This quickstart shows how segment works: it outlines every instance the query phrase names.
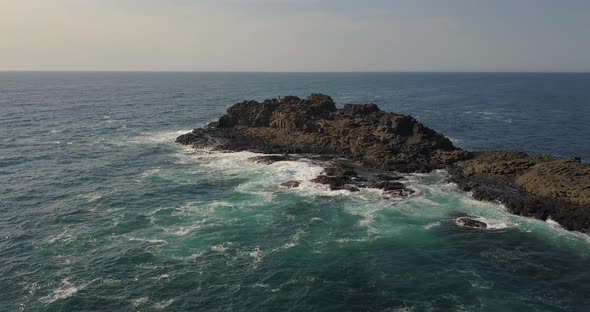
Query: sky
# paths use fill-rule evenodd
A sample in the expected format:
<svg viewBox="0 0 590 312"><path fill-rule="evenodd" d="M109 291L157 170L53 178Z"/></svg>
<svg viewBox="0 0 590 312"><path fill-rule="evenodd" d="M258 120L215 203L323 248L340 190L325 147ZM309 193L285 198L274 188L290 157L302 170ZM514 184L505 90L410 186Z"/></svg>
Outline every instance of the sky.
<svg viewBox="0 0 590 312"><path fill-rule="evenodd" d="M527 72L562 71L590 72L590 0L281 0L0 0L0 70L201 71L472 71L523 71Z"/></svg>

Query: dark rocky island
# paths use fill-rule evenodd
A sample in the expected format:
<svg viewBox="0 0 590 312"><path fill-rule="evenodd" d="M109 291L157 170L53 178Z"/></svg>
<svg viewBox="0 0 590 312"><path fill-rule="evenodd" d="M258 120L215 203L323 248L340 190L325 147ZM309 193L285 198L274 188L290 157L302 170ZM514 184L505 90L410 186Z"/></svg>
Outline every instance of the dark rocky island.
<svg viewBox="0 0 590 312"><path fill-rule="evenodd" d="M590 165L581 163L579 158L560 160L547 156L532 156L517 152L469 152L456 147L443 135L425 126L410 116L381 111L375 104L346 105L339 110L329 96L313 94L306 99L290 96L279 99L270 99L262 102L246 101L233 105L218 121L178 137L176 141L181 144L221 151L250 151L276 155L254 157L253 161L264 163L287 160L296 160L302 157L314 159L325 164L325 172L312 181L328 185L332 190L346 190L354 192L364 187L381 188L386 197L410 196L414 192L398 181L401 177L397 173L428 172L437 169L447 169L451 179L464 191L471 191L476 199L502 203L514 214L545 220L550 218L567 229L590 234ZM282 186L291 188L299 186L300 181L285 181Z"/></svg>

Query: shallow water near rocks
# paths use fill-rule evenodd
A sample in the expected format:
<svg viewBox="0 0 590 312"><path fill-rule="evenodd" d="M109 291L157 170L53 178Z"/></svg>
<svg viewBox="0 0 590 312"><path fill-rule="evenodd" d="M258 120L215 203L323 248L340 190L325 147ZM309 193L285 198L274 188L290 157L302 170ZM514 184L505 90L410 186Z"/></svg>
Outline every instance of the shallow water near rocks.
<svg viewBox="0 0 590 312"><path fill-rule="evenodd" d="M0 175L0 305L7 311L309 311L585 311L590 305L590 239L585 235L563 231L558 225L509 215L499 204L477 202L445 181L445 171L404 176L402 182L417 192L404 199L385 200L379 190L330 191L324 186L305 181L295 190L279 186L290 179L308 181L321 173L322 168L306 160L258 164L247 160L256 153L212 153L173 144L176 136L218 117L230 105L242 99L321 92L332 95L338 104L374 101L386 110L412 114L426 124L451 136L461 148L516 148L562 156L575 155L590 157L583 134L590 134L588 106L590 75L326 74L218 74L0 73ZM455 218L470 215L489 225L486 231L457 227ZM551 138L560 138L560 143L550 145Z"/></svg>

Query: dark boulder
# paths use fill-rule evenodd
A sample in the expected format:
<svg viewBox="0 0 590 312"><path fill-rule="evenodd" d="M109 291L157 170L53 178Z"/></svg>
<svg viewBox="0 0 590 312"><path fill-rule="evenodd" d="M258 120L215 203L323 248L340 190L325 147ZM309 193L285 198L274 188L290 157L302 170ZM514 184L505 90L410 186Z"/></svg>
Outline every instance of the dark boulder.
<svg viewBox="0 0 590 312"><path fill-rule="evenodd" d="M381 180L386 181L393 181L402 179L402 177L401 176L393 175L380 174L376 174L375 177Z"/></svg>
<svg viewBox="0 0 590 312"><path fill-rule="evenodd" d="M404 184L399 182L385 181L386 182L381 182L377 183L376 187L385 191L400 190L405 189L405 185Z"/></svg>
<svg viewBox="0 0 590 312"><path fill-rule="evenodd" d="M476 229L487 229L487 226L488 227L486 223L469 217L460 217L455 220L456 225L460 227Z"/></svg>
<svg viewBox="0 0 590 312"><path fill-rule="evenodd" d="M329 185L331 190L335 190L342 189L342 187L350 181L350 178L343 176L333 176L321 175L317 177L311 180L311 181L316 183Z"/></svg>

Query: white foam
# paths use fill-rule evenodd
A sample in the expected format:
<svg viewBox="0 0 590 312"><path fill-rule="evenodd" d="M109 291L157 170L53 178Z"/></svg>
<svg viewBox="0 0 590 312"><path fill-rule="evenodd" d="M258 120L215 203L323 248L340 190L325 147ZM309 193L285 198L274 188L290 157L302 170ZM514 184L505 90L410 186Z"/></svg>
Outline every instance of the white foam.
<svg viewBox="0 0 590 312"><path fill-rule="evenodd" d="M240 257L241 256L245 256L249 257L253 259L252 264L255 268L263 259L264 257L264 253L258 246L253 249L249 251L245 251L239 252Z"/></svg>
<svg viewBox="0 0 590 312"><path fill-rule="evenodd" d="M173 131L167 130L169 131L149 132L145 132L138 136L127 140L127 143L138 144L157 144L168 143L173 144L176 138L181 135L193 131L191 130L181 130Z"/></svg>
<svg viewBox="0 0 590 312"><path fill-rule="evenodd" d="M49 236L46 241L51 244L57 243L57 242L66 244L71 242L77 237L74 233L73 234L69 228L64 228L64 230L60 233L56 235Z"/></svg>
<svg viewBox="0 0 590 312"><path fill-rule="evenodd" d="M423 226L424 229L428 230L434 227L440 226L441 225L440 221L433 221L435 222L431 222Z"/></svg>
<svg viewBox="0 0 590 312"><path fill-rule="evenodd" d="M182 261L194 261L200 258L207 253L204 251L197 251L199 252L195 252L188 256L172 256L174 259Z"/></svg>
<svg viewBox="0 0 590 312"><path fill-rule="evenodd" d="M199 223L194 225L188 226L184 227L184 226L179 228L178 230L172 232L172 234L179 236L185 236L194 231L199 229L200 227Z"/></svg>
<svg viewBox="0 0 590 312"><path fill-rule="evenodd" d="M365 242L371 240L371 239L367 237L368 238L359 238L355 239L349 238L345 238L334 240L338 243L345 244L345 243L356 242Z"/></svg>
<svg viewBox="0 0 590 312"><path fill-rule="evenodd" d="M214 251L222 253L224 253L227 249L228 248L222 245L216 245L211 247L211 250Z"/></svg>
<svg viewBox="0 0 590 312"><path fill-rule="evenodd" d="M481 217L475 219L475 220L483 222L487 224L487 229L497 230L502 229L510 228L515 226L514 224L506 220L500 220L492 219Z"/></svg>
<svg viewBox="0 0 590 312"><path fill-rule="evenodd" d="M152 278L156 280L166 279L170 277L168 274L162 274L157 277Z"/></svg>
<svg viewBox="0 0 590 312"><path fill-rule="evenodd" d="M81 289L78 287L73 286L67 279L66 279L62 281L61 285L58 289L54 290L52 294L43 297L39 299L41 302L46 303L48 304L56 301L60 299L64 299L70 297L76 293Z"/></svg>
<svg viewBox="0 0 590 312"><path fill-rule="evenodd" d="M486 224L486 228L481 228L481 230L499 230L513 227L516 226L512 223L506 220L501 220L493 219L482 217L473 217L475 218L470 218L472 219ZM462 220L461 219L465 217L460 217L455 219L455 224L459 226L464 226L464 224Z"/></svg>
<svg viewBox="0 0 590 312"><path fill-rule="evenodd" d="M297 244L292 242L289 242L285 244L282 247L285 249L287 249L297 246Z"/></svg>
<svg viewBox="0 0 590 312"><path fill-rule="evenodd" d="M68 278L62 280L59 288L54 290L51 294L40 298L39 301L44 303L49 304L61 299L65 299L71 297L79 291L83 289L90 284L100 279L95 279L87 283L76 286L70 282Z"/></svg>
<svg viewBox="0 0 590 312"><path fill-rule="evenodd" d="M155 175L161 171L161 169L159 168L153 168L155 169L151 169L144 171L141 175L141 177L144 178L149 177Z"/></svg>
<svg viewBox="0 0 590 312"><path fill-rule="evenodd" d="M165 309L169 306L174 302L174 299L168 299L170 300L160 301L162 302L157 302L153 304L153 308L160 311Z"/></svg>
<svg viewBox="0 0 590 312"><path fill-rule="evenodd" d="M262 261L264 255L263 254L263 253L258 246L256 248L249 252L248 255L254 259L254 263L256 263L256 264Z"/></svg>
<svg viewBox="0 0 590 312"><path fill-rule="evenodd" d="M157 244L155 245L167 244L167 241L162 239L149 239L143 238L129 237L128 240L131 241L146 242L150 244Z"/></svg>
<svg viewBox="0 0 590 312"><path fill-rule="evenodd" d="M408 306L400 306L402 307L397 307L392 309L391 311L394 312L410 312L414 311L414 307Z"/></svg>
<svg viewBox="0 0 590 312"><path fill-rule="evenodd" d="M545 222L551 226L557 228L562 228L560 224L552 219L550 218L552 217L548 217Z"/></svg>
<svg viewBox="0 0 590 312"><path fill-rule="evenodd" d="M131 300L132 304L137 307L138 306L145 304L149 301L149 297L142 297L135 299Z"/></svg>
<svg viewBox="0 0 590 312"><path fill-rule="evenodd" d="M96 192L92 192L90 193L85 194L81 195L78 195L81 197L87 199L87 203L91 203L98 200L102 198L102 196L100 193Z"/></svg>

